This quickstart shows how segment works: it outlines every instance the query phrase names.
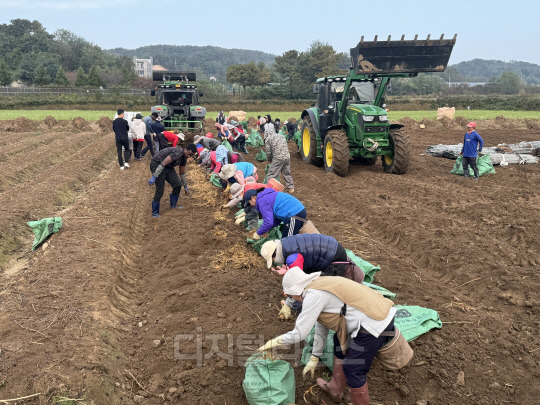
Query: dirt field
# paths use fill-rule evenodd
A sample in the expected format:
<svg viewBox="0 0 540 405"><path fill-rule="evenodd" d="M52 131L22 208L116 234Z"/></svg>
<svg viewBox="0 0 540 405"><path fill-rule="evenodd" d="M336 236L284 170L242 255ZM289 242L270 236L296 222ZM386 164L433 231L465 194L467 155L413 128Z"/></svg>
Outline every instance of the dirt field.
<svg viewBox="0 0 540 405"><path fill-rule="evenodd" d="M22 122L0 122L0 210L0 400L36 395L18 403L101 404L245 404L242 362L263 342L291 329L294 323L277 320L281 278L265 269L264 262L245 243L246 233L232 221L232 212L220 212L217 192L192 163L188 168L191 196L181 196L182 209L170 211L163 197L161 218L150 218L149 159L132 163L130 170L118 171L113 137L106 119L98 123L60 122L28 130ZM296 194L319 230L333 236L369 262L382 266L374 281L398 294L397 303L424 306L438 310L444 325L412 342L416 354L410 366L398 372L388 372L375 364L368 377L372 404L469 404L534 404L540 396L539 280L540 167L511 165L475 182L449 174L454 161L421 155L429 144L461 142L463 131L459 124L423 123L407 122L413 150L409 173L399 176L384 174L379 163L372 167L352 166L349 176L343 179L302 162L290 143ZM478 124L478 130L488 145L540 139L538 121L510 123L502 119ZM63 229L33 254L29 253L33 236L25 221L60 215L64 221ZM305 403L301 396L315 381L301 379L302 366L295 367L298 404ZM322 395L320 403L333 403Z"/></svg>

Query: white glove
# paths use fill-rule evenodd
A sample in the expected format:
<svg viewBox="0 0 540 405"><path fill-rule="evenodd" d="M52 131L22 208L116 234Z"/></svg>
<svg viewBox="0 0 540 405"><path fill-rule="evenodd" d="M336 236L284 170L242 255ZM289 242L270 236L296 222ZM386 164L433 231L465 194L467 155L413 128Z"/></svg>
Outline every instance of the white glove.
<svg viewBox="0 0 540 405"><path fill-rule="evenodd" d="M279 312L278 317L283 320L287 320L291 319L291 309L287 304L283 303L281 310Z"/></svg>
<svg viewBox="0 0 540 405"><path fill-rule="evenodd" d="M267 342L266 343L265 345L258 348L257 351L261 352L273 349L280 347L285 346L282 341L282 337L280 336L278 337L273 339Z"/></svg>
<svg viewBox="0 0 540 405"><path fill-rule="evenodd" d="M235 220L235 224L240 225L245 221L245 214L244 216L240 216Z"/></svg>
<svg viewBox="0 0 540 405"><path fill-rule="evenodd" d="M258 235L257 231L255 231L252 237L252 239L257 240L261 239L261 237L262 236Z"/></svg>
<svg viewBox="0 0 540 405"><path fill-rule="evenodd" d="M311 378L315 377L314 376L315 370L318 364L319 360L319 358L315 356L311 355L310 360L306 365L303 370L303 377L305 378L308 373L311 373Z"/></svg>
<svg viewBox="0 0 540 405"><path fill-rule="evenodd" d="M244 216L246 215L245 211L243 210L241 211L240 211L236 213L235 212L235 217Z"/></svg>

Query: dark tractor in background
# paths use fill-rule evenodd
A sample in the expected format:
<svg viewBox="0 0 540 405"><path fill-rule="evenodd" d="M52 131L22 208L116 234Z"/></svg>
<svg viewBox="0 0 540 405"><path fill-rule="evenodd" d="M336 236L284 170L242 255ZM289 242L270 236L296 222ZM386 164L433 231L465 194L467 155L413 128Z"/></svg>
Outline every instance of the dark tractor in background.
<svg viewBox="0 0 540 405"><path fill-rule="evenodd" d="M206 108L198 105L199 99L204 94L197 87L195 73L177 72L164 72L153 72L153 81L161 81L150 94L156 97L156 106L151 108L151 112L156 112L163 119L162 123L167 129L172 130L176 129L182 132L187 132L202 133L204 130L204 123L206 112Z"/></svg>

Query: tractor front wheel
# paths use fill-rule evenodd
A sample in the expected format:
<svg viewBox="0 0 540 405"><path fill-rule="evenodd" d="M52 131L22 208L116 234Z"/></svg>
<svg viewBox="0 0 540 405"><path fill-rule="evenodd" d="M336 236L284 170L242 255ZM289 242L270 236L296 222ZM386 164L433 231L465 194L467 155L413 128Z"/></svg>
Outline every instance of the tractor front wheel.
<svg viewBox="0 0 540 405"><path fill-rule="evenodd" d="M331 130L326 133L324 147L324 164L326 171L331 171L340 176L346 176L348 173L350 156L349 155L349 145L345 130Z"/></svg>
<svg viewBox="0 0 540 405"><path fill-rule="evenodd" d="M408 170L411 149L410 144L409 137L399 129L395 129L389 131L389 137L390 145L393 151L392 155L382 155L382 162L383 168L386 173L397 174L404 174Z"/></svg>
<svg viewBox="0 0 540 405"><path fill-rule="evenodd" d="M313 165L320 166L321 162L321 158L317 158L317 140L313 125L310 118L306 117L303 121L301 133L300 138L300 153L304 161Z"/></svg>

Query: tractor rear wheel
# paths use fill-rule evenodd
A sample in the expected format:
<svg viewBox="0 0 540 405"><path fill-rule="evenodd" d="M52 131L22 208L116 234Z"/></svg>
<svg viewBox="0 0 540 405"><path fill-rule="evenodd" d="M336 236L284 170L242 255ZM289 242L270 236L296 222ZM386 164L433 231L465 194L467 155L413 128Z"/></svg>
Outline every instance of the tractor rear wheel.
<svg viewBox="0 0 540 405"><path fill-rule="evenodd" d="M349 145L345 130L329 130L325 136L324 151L324 164L326 171L331 171L340 176L346 176L349 168Z"/></svg>
<svg viewBox="0 0 540 405"><path fill-rule="evenodd" d="M411 149L410 144L409 137L399 129L394 129L389 132L390 147L391 145L394 154L390 155L382 155L382 162L383 168L386 173L397 174L404 174L408 170L410 154Z"/></svg>
<svg viewBox="0 0 540 405"><path fill-rule="evenodd" d="M308 115L303 121L301 133L300 148L300 153L304 161L317 166L321 166L321 159L317 157L317 140L313 125Z"/></svg>

